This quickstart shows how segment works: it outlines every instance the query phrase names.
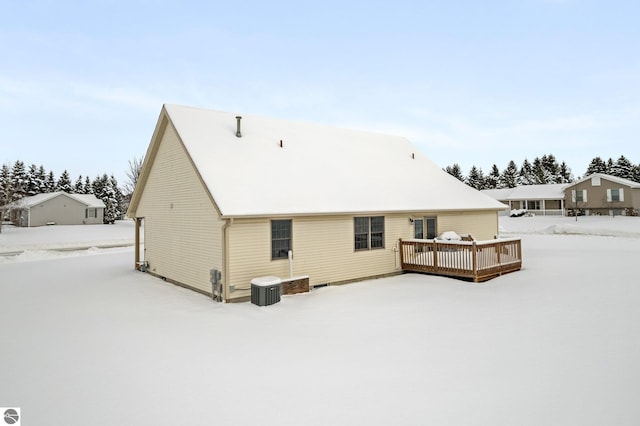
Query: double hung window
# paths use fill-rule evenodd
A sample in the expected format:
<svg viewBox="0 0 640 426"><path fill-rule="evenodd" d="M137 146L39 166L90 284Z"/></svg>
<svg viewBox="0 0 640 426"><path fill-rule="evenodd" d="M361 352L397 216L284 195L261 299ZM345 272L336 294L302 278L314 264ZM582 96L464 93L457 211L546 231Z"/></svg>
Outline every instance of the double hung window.
<svg viewBox="0 0 640 426"><path fill-rule="evenodd" d="M272 260L286 258L288 258L288 253L292 246L291 244L292 236L292 220L271 220L271 240Z"/></svg>
<svg viewBox="0 0 640 426"><path fill-rule="evenodd" d="M384 216L376 216L374 217L358 217L354 218L354 247L356 251L384 248Z"/></svg>

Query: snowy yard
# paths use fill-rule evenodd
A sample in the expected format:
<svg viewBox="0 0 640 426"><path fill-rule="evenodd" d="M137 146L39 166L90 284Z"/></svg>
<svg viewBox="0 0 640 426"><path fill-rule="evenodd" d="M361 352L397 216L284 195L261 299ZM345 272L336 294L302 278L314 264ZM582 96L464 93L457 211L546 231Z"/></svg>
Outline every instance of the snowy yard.
<svg viewBox="0 0 640 426"><path fill-rule="evenodd" d="M522 236L523 270L480 284L439 277L413 274L315 290L307 294L284 297L279 304L263 307L245 304L218 304L201 295L132 270L132 247L61 252L40 251L57 244L80 247L133 239L133 229L126 222L108 228L81 226L62 232L53 227L30 230L4 229L0 237L0 253L7 248L24 250L20 256L0 257L0 330L3 342L0 352L0 407L21 406L23 425L544 425L637 425L640 414L640 293L638 261L640 257L640 218L533 218L500 218L502 236Z"/></svg>

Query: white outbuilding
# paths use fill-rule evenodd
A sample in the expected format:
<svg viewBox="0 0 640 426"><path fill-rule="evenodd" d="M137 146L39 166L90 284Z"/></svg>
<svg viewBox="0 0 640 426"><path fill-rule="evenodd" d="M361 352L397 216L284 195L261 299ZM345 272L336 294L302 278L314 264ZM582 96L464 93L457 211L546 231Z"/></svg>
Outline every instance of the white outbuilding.
<svg viewBox="0 0 640 426"><path fill-rule="evenodd" d="M43 193L25 197L4 207L8 211L15 226L28 227L51 225L103 224L105 203L92 194L73 194L59 191L50 193Z"/></svg>

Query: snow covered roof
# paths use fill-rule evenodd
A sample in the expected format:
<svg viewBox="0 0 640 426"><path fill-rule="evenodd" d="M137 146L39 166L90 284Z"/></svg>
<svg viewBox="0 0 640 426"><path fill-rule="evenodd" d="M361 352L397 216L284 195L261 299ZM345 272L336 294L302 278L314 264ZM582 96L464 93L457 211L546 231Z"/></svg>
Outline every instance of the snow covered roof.
<svg viewBox="0 0 640 426"><path fill-rule="evenodd" d="M498 200L512 201L521 200L555 200L564 198L564 190L569 184L541 184L539 185L524 185L513 188L483 190L482 192Z"/></svg>
<svg viewBox="0 0 640 426"><path fill-rule="evenodd" d="M25 197L11 204L12 207L25 208L30 208L54 198L63 195L73 199L85 205L89 208L104 208L105 206L104 202L96 197L94 194L73 194L62 191L57 192L36 194L36 195Z"/></svg>
<svg viewBox="0 0 640 426"><path fill-rule="evenodd" d="M158 127L165 113L173 125L223 217L415 211L472 210L503 210L504 205L457 180L427 158L405 138L374 133L243 114L241 121L241 137L236 136L237 114L176 105L164 105ZM157 128L152 145L160 139ZM139 198L134 195L134 208Z"/></svg>
<svg viewBox="0 0 640 426"><path fill-rule="evenodd" d="M631 188L640 188L640 183L630 180L610 175L601 173L594 173L583 178L567 186L573 186L592 179L594 177L598 177L602 179L608 180L619 184L627 186Z"/></svg>

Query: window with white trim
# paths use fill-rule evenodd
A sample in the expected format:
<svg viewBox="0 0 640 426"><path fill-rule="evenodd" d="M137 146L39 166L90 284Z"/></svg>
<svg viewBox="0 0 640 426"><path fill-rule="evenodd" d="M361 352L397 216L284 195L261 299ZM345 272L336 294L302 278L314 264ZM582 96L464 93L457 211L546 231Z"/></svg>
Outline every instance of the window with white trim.
<svg viewBox="0 0 640 426"><path fill-rule="evenodd" d="M540 200L528 200L527 203L528 209L531 210L541 210L541 204Z"/></svg>
<svg viewBox="0 0 640 426"><path fill-rule="evenodd" d="M358 217L354 218L354 247L356 251L376 249L384 248L384 216L378 216L374 217Z"/></svg>
<svg viewBox="0 0 640 426"><path fill-rule="evenodd" d="M572 190L572 202L587 202L587 191L585 190Z"/></svg>
<svg viewBox="0 0 640 426"><path fill-rule="evenodd" d="M291 248L291 240L292 220L271 220L271 240L272 260L288 258L288 253Z"/></svg>
<svg viewBox="0 0 640 426"><path fill-rule="evenodd" d="M615 188L611 189L607 189L607 201L610 202L617 202L624 201L624 189L622 188Z"/></svg>

